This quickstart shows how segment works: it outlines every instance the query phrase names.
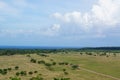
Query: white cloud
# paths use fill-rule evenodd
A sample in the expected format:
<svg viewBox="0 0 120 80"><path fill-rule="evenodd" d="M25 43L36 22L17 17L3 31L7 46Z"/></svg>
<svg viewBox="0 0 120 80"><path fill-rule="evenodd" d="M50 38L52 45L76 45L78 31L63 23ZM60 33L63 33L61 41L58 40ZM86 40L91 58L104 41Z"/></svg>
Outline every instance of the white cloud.
<svg viewBox="0 0 120 80"><path fill-rule="evenodd" d="M11 6L12 5L5 3L7 2L0 1L0 14L5 15L14 15L14 16L18 14L20 12L15 8Z"/></svg>
<svg viewBox="0 0 120 80"><path fill-rule="evenodd" d="M26 0L12 0L12 4L20 8L30 8L35 9L37 7L31 3L30 3Z"/></svg>
<svg viewBox="0 0 120 80"><path fill-rule="evenodd" d="M50 27L46 30L42 32L43 35L50 36L56 36L60 34L58 34L61 27L59 24L52 24L54 25Z"/></svg>
<svg viewBox="0 0 120 80"><path fill-rule="evenodd" d="M113 26L119 23L120 23L120 0L99 0L98 4L94 5L92 9L92 14L94 19L95 17L95 21L93 22L96 22L96 20L99 24L99 22L105 24L106 25Z"/></svg>
<svg viewBox="0 0 120 80"><path fill-rule="evenodd" d="M1 29L0 32L0 37L3 36L8 36L9 34L9 37L16 37L20 35L22 35L24 38L24 36L27 37L32 36L30 35L34 36L32 35L37 36L43 36L52 37L60 35L58 34L60 30L61 26L58 24L54 24L50 27L41 29L42 28L31 29L27 28L29 29Z"/></svg>
<svg viewBox="0 0 120 80"><path fill-rule="evenodd" d="M96 29L94 28L101 29L101 30L108 29L114 27L116 27L116 25L120 24L120 0L98 0L97 4L94 4L91 10L85 13L80 12L78 11L68 12L64 14L58 13L58 12L53 14L53 18L54 17L59 20L63 22L68 24L71 23L78 25L84 30L87 31L90 29Z"/></svg>

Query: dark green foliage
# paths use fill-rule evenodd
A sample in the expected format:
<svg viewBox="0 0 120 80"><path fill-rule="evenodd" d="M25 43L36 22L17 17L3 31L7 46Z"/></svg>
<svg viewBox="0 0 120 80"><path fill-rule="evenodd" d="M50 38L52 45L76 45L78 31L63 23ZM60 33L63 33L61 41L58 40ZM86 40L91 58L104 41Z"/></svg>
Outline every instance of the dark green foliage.
<svg viewBox="0 0 120 80"><path fill-rule="evenodd" d="M53 62L52 65L56 65L56 62Z"/></svg>
<svg viewBox="0 0 120 80"><path fill-rule="evenodd" d="M30 61L30 62L35 63L36 63L36 59L33 59L33 57Z"/></svg>
<svg viewBox="0 0 120 80"><path fill-rule="evenodd" d="M53 61L53 59L50 59L50 61Z"/></svg>
<svg viewBox="0 0 120 80"><path fill-rule="evenodd" d="M63 69L63 71L66 71L66 69Z"/></svg>
<svg viewBox="0 0 120 80"><path fill-rule="evenodd" d="M21 78L14 77L10 77L10 80L21 80Z"/></svg>
<svg viewBox="0 0 120 80"><path fill-rule="evenodd" d="M45 54L37 54L43 57L49 57L49 55Z"/></svg>
<svg viewBox="0 0 120 80"><path fill-rule="evenodd" d="M26 76L27 74L27 72L26 71L22 71L20 72L21 76Z"/></svg>
<svg viewBox="0 0 120 80"><path fill-rule="evenodd" d="M30 80L43 80L43 78L39 76L35 77L30 78Z"/></svg>
<svg viewBox="0 0 120 80"><path fill-rule="evenodd" d="M64 74L67 75L68 75L68 72L64 71Z"/></svg>
<svg viewBox="0 0 120 80"><path fill-rule="evenodd" d="M34 73L38 73L38 71L34 71Z"/></svg>
<svg viewBox="0 0 120 80"><path fill-rule="evenodd" d="M19 76L21 74L18 72L16 72L16 76Z"/></svg>
<svg viewBox="0 0 120 80"><path fill-rule="evenodd" d="M120 53L120 47L97 47L95 48L76 48L62 49L0 49L0 53L1 57L3 55L8 55L8 56L16 54L26 54L27 52L28 56L30 54L37 54L44 57L48 57L50 56L46 54L49 53L54 53L54 54L58 53L62 53L66 52L64 53L68 52L67 53L71 51L78 52L80 52L81 55L83 52L93 52L97 53L101 52L105 53L103 52L108 53L108 52L111 53ZM90 54L91 56L91 53Z"/></svg>
<svg viewBox="0 0 120 80"><path fill-rule="evenodd" d="M0 74L5 75L7 74L7 69L0 69Z"/></svg>
<svg viewBox="0 0 120 80"><path fill-rule="evenodd" d="M80 54L83 55L82 51Z"/></svg>
<svg viewBox="0 0 120 80"><path fill-rule="evenodd" d="M53 65L49 63L45 63L45 66L50 67Z"/></svg>
<svg viewBox="0 0 120 80"><path fill-rule="evenodd" d="M45 64L45 61L43 60L39 61L38 60L38 64Z"/></svg>
<svg viewBox="0 0 120 80"><path fill-rule="evenodd" d="M19 66L15 66L15 70L18 70L19 68Z"/></svg>
<svg viewBox="0 0 120 80"><path fill-rule="evenodd" d="M72 65L72 67L71 65L72 69L78 69L79 67L79 65Z"/></svg>
<svg viewBox="0 0 120 80"><path fill-rule="evenodd" d="M55 78L52 80L70 80L70 78Z"/></svg>
<svg viewBox="0 0 120 80"><path fill-rule="evenodd" d="M62 65L68 65L70 63L66 62L60 62L57 64Z"/></svg>
<svg viewBox="0 0 120 80"><path fill-rule="evenodd" d="M32 57L29 55L29 54L25 56L27 57Z"/></svg>
<svg viewBox="0 0 120 80"><path fill-rule="evenodd" d="M12 69L13 68L8 68L8 71L11 71Z"/></svg>
<svg viewBox="0 0 120 80"><path fill-rule="evenodd" d="M29 75L32 75L34 73L31 71L30 70Z"/></svg>

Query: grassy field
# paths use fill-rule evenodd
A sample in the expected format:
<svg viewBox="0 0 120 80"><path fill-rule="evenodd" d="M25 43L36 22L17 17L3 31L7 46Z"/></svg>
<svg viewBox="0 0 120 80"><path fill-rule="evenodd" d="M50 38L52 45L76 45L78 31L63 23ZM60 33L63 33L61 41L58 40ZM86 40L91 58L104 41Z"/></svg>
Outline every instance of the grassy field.
<svg viewBox="0 0 120 80"><path fill-rule="evenodd" d="M38 72L31 75L27 74L26 76L17 76L21 78L21 80L28 80L32 77L39 75L40 76L46 80L55 80L53 79L54 77L59 78L70 78L70 80L120 80L120 56L118 53L116 57L112 55L108 57L104 56L100 56L86 55L85 54L81 55L79 53L75 52L70 52L66 54L61 53L53 54L54 53L48 54L47 53L48 57L41 56L36 54L30 54L29 58L28 56L27 58L27 54L23 55L19 55L5 56L0 56L0 69L8 68L10 67L13 69L10 71L5 75L0 74L0 80L10 80L9 77L14 77L16 76L16 72L24 71L28 72L33 71L31 72L37 71L39 71ZM37 61L43 60L47 63L53 64L51 63L56 62L56 65L51 65L53 66L48 67L43 64L34 63L30 62L31 58L36 60ZM70 66L72 65L79 65L79 67L78 69L74 69ZM59 65L60 62L66 62L69 64L67 65ZM17 70L14 69L15 66L19 66L19 69ZM66 73L67 71L67 74L65 74L63 70L64 68Z"/></svg>

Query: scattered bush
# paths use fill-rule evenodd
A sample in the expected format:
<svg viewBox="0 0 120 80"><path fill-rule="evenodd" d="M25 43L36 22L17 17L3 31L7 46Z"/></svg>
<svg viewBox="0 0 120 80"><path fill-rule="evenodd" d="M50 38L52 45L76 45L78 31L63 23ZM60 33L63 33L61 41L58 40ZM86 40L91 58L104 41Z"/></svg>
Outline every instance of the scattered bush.
<svg viewBox="0 0 120 80"><path fill-rule="evenodd" d="M15 66L15 70L18 70L20 68L17 66Z"/></svg>
<svg viewBox="0 0 120 80"><path fill-rule="evenodd" d="M29 75L32 75L34 73L31 71L30 70Z"/></svg>

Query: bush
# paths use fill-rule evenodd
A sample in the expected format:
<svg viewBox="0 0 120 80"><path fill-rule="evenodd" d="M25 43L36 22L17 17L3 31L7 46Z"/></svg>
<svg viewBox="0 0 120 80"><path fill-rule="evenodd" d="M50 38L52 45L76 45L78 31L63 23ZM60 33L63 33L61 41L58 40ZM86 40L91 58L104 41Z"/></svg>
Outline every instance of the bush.
<svg viewBox="0 0 120 80"><path fill-rule="evenodd" d="M36 60L35 59L31 59L30 62L35 63L36 63Z"/></svg>
<svg viewBox="0 0 120 80"><path fill-rule="evenodd" d="M68 72L65 71L64 74L67 75L68 75Z"/></svg>
<svg viewBox="0 0 120 80"><path fill-rule="evenodd" d="M78 69L80 67L77 65L72 65L72 69Z"/></svg>
<svg viewBox="0 0 120 80"><path fill-rule="evenodd" d="M18 72L16 72L16 76L19 76L21 74Z"/></svg>
<svg viewBox="0 0 120 80"><path fill-rule="evenodd" d="M34 71L34 73L38 73L38 71Z"/></svg>
<svg viewBox="0 0 120 80"><path fill-rule="evenodd" d="M70 80L70 78L55 78L52 80Z"/></svg>
<svg viewBox="0 0 120 80"><path fill-rule="evenodd" d="M8 68L8 71L11 71L12 69L13 68Z"/></svg>
<svg viewBox="0 0 120 80"><path fill-rule="evenodd" d="M43 78L38 76L37 77L33 77L29 79L31 80L43 80Z"/></svg>
<svg viewBox="0 0 120 80"><path fill-rule="evenodd" d="M21 80L21 78L13 77L11 77L10 80Z"/></svg>
<svg viewBox="0 0 120 80"><path fill-rule="evenodd" d="M33 73L34 72L30 71L29 74L32 75Z"/></svg>
<svg viewBox="0 0 120 80"><path fill-rule="evenodd" d="M45 66L49 67L53 66L49 63L45 63Z"/></svg>
<svg viewBox="0 0 120 80"><path fill-rule="evenodd" d="M43 60L39 61L38 60L38 64L45 64L45 61Z"/></svg>
<svg viewBox="0 0 120 80"><path fill-rule="evenodd" d="M56 65L56 62L53 62L52 65Z"/></svg>
<svg viewBox="0 0 120 80"><path fill-rule="evenodd" d="M15 66L15 70L18 70L20 68L17 66Z"/></svg>
<svg viewBox="0 0 120 80"><path fill-rule="evenodd" d="M23 76L27 75L26 71L22 71L20 72L21 76Z"/></svg>
<svg viewBox="0 0 120 80"><path fill-rule="evenodd" d="M66 71L66 69L63 69L63 71Z"/></svg>

